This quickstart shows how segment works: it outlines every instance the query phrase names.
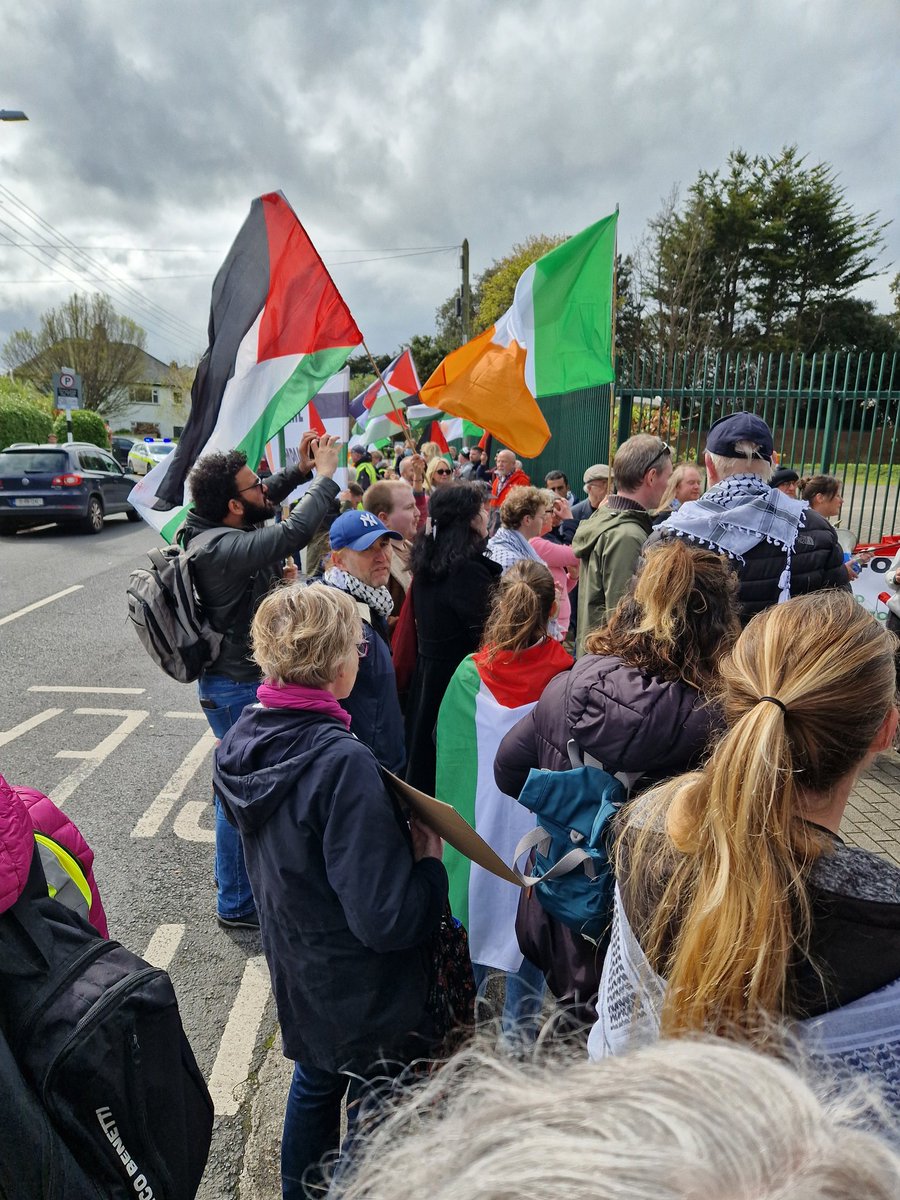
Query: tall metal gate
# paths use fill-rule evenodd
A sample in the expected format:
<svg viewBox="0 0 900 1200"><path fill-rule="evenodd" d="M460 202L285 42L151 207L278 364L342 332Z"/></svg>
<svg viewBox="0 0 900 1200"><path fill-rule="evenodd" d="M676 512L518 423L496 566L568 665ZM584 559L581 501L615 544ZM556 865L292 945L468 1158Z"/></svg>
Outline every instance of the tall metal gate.
<svg viewBox="0 0 900 1200"><path fill-rule="evenodd" d="M659 360L642 355L618 363L610 432L610 390L602 388L541 402L554 435L544 452L525 466L535 482L541 482L546 471L555 467L565 470L577 495L582 473L592 463L610 461L610 449L637 431L656 432L672 446L675 460L701 461L708 427L721 416L744 409L757 413L771 425L779 460L802 474L831 473L841 480L844 498L840 526L853 530L861 541L875 542L884 534L900 533L900 438L900 373L897 354L870 353L733 355L710 352Z"/></svg>

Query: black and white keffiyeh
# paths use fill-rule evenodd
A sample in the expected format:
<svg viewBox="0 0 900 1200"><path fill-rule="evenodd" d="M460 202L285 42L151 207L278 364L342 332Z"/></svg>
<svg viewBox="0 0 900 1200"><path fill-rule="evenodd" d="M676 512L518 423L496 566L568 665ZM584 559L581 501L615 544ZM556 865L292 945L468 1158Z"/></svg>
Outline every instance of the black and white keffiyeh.
<svg viewBox="0 0 900 1200"><path fill-rule="evenodd" d="M339 567L331 566L324 573L324 580L373 609L386 619L393 613L393 599L387 587L383 586L376 588L366 584Z"/></svg>
<svg viewBox="0 0 900 1200"><path fill-rule="evenodd" d="M777 489L773 489L755 474L746 473L732 476L718 483L697 500L683 503L659 528L672 530L679 536L710 546L714 550L741 561L746 553L764 541L780 546L786 553L785 569L779 579L779 603L790 599L790 573L792 556L798 533L805 520L807 502L794 500Z"/></svg>

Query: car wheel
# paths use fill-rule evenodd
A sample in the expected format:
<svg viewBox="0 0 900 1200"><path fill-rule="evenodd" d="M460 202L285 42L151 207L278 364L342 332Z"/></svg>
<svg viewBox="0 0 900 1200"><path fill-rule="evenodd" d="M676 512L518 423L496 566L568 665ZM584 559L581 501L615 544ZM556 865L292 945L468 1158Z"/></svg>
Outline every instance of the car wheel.
<svg viewBox="0 0 900 1200"><path fill-rule="evenodd" d="M89 501L88 509L86 515L79 524L80 529L84 532L90 534L97 534L101 532L103 528L104 518L102 502L98 497L92 496Z"/></svg>
<svg viewBox="0 0 900 1200"><path fill-rule="evenodd" d="M126 511L127 520L133 523L138 522L141 518L139 512L130 505Z"/></svg>

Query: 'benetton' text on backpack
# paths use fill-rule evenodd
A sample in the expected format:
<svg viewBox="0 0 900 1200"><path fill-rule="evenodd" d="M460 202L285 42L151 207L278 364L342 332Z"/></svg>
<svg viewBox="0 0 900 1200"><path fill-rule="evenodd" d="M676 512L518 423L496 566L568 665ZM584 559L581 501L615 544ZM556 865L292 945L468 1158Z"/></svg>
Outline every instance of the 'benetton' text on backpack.
<svg viewBox="0 0 900 1200"><path fill-rule="evenodd" d="M38 1111L40 1123L33 1131L40 1139L46 1187L28 1195L129 1200L193 1200L208 1156L214 1109L182 1027L170 977L101 935L64 906L46 896L20 899L0 917L0 1051L10 1051L16 1067L0 1053L5 1077L21 1094L5 1096L5 1101ZM17 1156L30 1153L27 1142L18 1147L4 1145L4 1171L16 1169ZM72 1183L73 1164L90 1182L90 1188ZM21 1163L22 1179L33 1171L30 1163Z"/></svg>
<svg viewBox="0 0 900 1200"><path fill-rule="evenodd" d="M205 531L195 536L186 551L172 545L148 552L152 567L131 572L126 592L129 618L148 654L167 675L180 682L191 682L197 679L204 668L214 662L219 652L223 635L212 628L200 609L192 576L191 560L195 551L223 534L223 529Z"/></svg>

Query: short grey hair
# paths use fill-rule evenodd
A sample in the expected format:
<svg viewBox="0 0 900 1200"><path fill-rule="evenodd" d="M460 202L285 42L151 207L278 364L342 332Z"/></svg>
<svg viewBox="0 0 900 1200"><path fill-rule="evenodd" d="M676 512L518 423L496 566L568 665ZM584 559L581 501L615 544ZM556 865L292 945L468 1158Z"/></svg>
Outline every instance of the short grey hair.
<svg viewBox="0 0 900 1200"><path fill-rule="evenodd" d="M868 1128L862 1084L836 1091L833 1080L819 1093L785 1062L723 1039L667 1041L598 1063L560 1058L542 1065L497 1058L476 1049L460 1053L374 1129L353 1169L334 1186L340 1200L500 1200L512 1194L578 1200L601 1196L606 1200L684 1200L696 1197L811 1200L893 1200L900 1192L900 1154Z"/></svg>
<svg viewBox="0 0 900 1200"><path fill-rule="evenodd" d="M671 457L671 450L666 447L664 440L652 434L636 434L629 438L616 450L612 466L613 477L617 491L633 492L641 486L645 475L651 466L661 466L667 454Z"/></svg>
<svg viewBox="0 0 900 1200"><path fill-rule="evenodd" d="M706 452L712 462L719 477L726 478L733 475L751 473L756 475L765 482L769 481L773 470L772 463L756 456L761 448L759 444L754 442L744 440L735 443L735 449L740 456L734 458Z"/></svg>

